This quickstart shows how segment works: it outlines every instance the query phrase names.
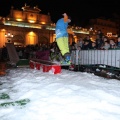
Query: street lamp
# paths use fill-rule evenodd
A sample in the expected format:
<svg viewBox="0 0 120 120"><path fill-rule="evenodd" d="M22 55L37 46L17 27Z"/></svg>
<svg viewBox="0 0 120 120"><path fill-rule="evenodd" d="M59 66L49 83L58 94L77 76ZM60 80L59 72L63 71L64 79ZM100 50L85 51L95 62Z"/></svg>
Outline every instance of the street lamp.
<svg viewBox="0 0 120 120"><path fill-rule="evenodd" d="M5 33L5 37L7 38L7 42L10 43L12 38L13 38L13 33L12 35L9 31L8 33Z"/></svg>

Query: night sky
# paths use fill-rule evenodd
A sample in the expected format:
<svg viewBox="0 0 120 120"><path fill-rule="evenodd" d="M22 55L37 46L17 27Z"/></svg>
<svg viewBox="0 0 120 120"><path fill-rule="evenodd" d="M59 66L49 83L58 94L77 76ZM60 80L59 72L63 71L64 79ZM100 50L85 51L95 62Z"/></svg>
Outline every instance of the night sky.
<svg viewBox="0 0 120 120"><path fill-rule="evenodd" d="M55 24L57 20L63 16L61 15L65 12L68 13L68 14L71 18L72 22L69 24L73 25L80 26L82 27L88 23L89 19L100 17L111 18L113 18L113 15L116 16L120 15L120 5L118 4L118 0L82 0L0 0L0 16L6 16L9 14L11 6L14 6L15 9L17 9L21 10L22 6L24 6L26 2L26 4L32 7L37 6L41 9L41 13L46 14L50 13L52 21L53 21Z"/></svg>

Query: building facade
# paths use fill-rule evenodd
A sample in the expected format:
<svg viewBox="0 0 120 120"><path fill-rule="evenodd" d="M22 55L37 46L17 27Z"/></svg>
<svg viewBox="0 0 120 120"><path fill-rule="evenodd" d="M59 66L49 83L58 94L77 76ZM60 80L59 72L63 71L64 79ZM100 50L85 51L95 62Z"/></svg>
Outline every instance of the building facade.
<svg viewBox="0 0 120 120"><path fill-rule="evenodd" d="M15 44L13 45L22 46L39 44L47 44L51 43L55 41L55 24L51 21L51 17L49 14L47 15L39 13L42 11L36 6L32 8L29 6L26 5L26 3L24 7L22 7L22 10L14 10L13 6L12 8L11 6L10 14L4 18L2 17L0 17L0 48L4 46L6 42L12 42ZM71 27L76 34L76 37L74 38L76 41L79 37L83 36L83 37L87 35L85 34L90 34L88 33L90 32L83 28L73 28ZM70 37L69 35L69 39L70 43L71 43L73 39L71 35Z"/></svg>
<svg viewBox="0 0 120 120"><path fill-rule="evenodd" d="M120 30L119 32L119 24L116 22L109 19L99 18L95 18L97 19L91 19L89 22L89 26L87 27L92 28L92 33L93 37L95 37L98 30L101 30L105 36L110 37L108 38L116 39L119 34Z"/></svg>

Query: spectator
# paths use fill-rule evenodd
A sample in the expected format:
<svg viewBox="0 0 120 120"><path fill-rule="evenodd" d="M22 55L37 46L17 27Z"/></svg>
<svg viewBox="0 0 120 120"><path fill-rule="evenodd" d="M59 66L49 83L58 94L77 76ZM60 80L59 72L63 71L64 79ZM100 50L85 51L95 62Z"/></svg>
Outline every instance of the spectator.
<svg viewBox="0 0 120 120"><path fill-rule="evenodd" d="M98 48L96 48L96 43L94 42L92 42L92 48L90 48L94 50Z"/></svg>
<svg viewBox="0 0 120 120"><path fill-rule="evenodd" d="M83 45L82 48L84 50L89 50L90 49L89 45L89 41L85 40Z"/></svg>
<svg viewBox="0 0 120 120"><path fill-rule="evenodd" d="M110 49L115 49L116 48L116 44L114 40L112 39L110 39Z"/></svg>
<svg viewBox="0 0 120 120"><path fill-rule="evenodd" d="M77 41L76 45L76 49L79 47L83 48L82 47L83 43L83 39L80 37Z"/></svg>
<svg viewBox="0 0 120 120"><path fill-rule="evenodd" d="M111 47L110 46L108 39L107 42L106 40L102 48L100 49L107 50Z"/></svg>
<svg viewBox="0 0 120 120"><path fill-rule="evenodd" d="M101 30L100 30L97 31L97 35L98 35L101 40L103 36L103 34Z"/></svg>
<svg viewBox="0 0 120 120"><path fill-rule="evenodd" d="M76 43L74 37L72 40L72 46L76 47Z"/></svg>
<svg viewBox="0 0 120 120"><path fill-rule="evenodd" d="M83 49L91 49L92 47L92 42L89 35L88 34L84 40L84 42L85 42L83 47L85 48Z"/></svg>
<svg viewBox="0 0 120 120"><path fill-rule="evenodd" d="M96 47L97 49L101 49L101 48L103 45L103 41L101 37L99 37L101 36L97 34L96 39Z"/></svg>
<svg viewBox="0 0 120 120"><path fill-rule="evenodd" d="M118 36L117 41L117 48L119 48L120 50L120 36Z"/></svg>

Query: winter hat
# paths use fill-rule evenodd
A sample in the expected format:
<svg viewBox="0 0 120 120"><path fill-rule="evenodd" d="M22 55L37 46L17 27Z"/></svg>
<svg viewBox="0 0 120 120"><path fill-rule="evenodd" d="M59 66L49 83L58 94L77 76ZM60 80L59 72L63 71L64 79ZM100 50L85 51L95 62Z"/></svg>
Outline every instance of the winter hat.
<svg viewBox="0 0 120 120"><path fill-rule="evenodd" d="M68 16L68 23L71 22L71 17L69 16L65 13L61 14L64 16Z"/></svg>

